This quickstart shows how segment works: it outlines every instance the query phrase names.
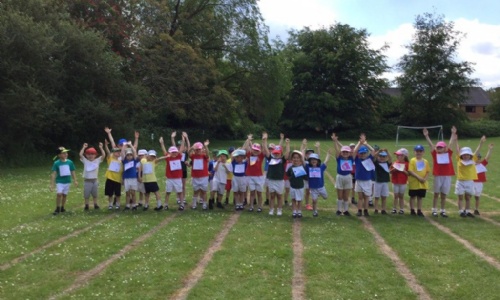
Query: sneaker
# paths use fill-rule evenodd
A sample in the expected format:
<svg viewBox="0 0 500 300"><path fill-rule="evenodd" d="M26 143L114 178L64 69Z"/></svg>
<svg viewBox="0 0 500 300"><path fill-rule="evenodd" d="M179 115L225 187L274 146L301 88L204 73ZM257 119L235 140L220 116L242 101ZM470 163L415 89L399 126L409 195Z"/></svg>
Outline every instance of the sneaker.
<svg viewBox="0 0 500 300"><path fill-rule="evenodd" d="M59 208L55 208L57 209L53 212L53 215L58 215L60 213L60 209Z"/></svg>
<svg viewBox="0 0 500 300"><path fill-rule="evenodd" d="M137 206L133 206L132 209L134 211L136 211L137 210Z"/></svg>
<svg viewBox="0 0 500 300"><path fill-rule="evenodd" d="M229 204L229 200L230 199L226 198L224 204L227 205Z"/></svg>
<svg viewBox="0 0 500 300"><path fill-rule="evenodd" d="M372 200L369 200L369 207L373 207L374 205Z"/></svg>
<svg viewBox="0 0 500 300"><path fill-rule="evenodd" d="M277 211L277 216L281 216L282 214L282 209L278 208Z"/></svg>
<svg viewBox="0 0 500 300"><path fill-rule="evenodd" d="M252 208L251 206L248 210L249 212L253 212L254 210L253 206Z"/></svg>
<svg viewBox="0 0 500 300"><path fill-rule="evenodd" d="M163 209L164 210L169 210L169 209L168 205L165 205Z"/></svg>
<svg viewBox="0 0 500 300"><path fill-rule="evenodd" d="M142 203L138 203L138 207L142 207L144 205Z"/></svg>
<svg viewBox="0 0 500 300"><path fill-rule="evenodd" d="M258 213L262 212L262 208L260 206L257 210Z"/></svg>
<svg viewBox="0 0 500 300"><path fill-rule="evenodd" d="M216 207L222 209L224 209L224 207L221 202L217 202Z"/></svg>
<svg viewBox="0 0 500 300"><path fill-rule="evenodd" d="M423 217L424 217L424 215L421 210L418 210L417 213L418 216Z"/></svg>
<svg viewBox="0 0 500 300"><path fill-rule="evenodd" d="M274 209L270 209L269 211L269 215L274 215Z"/></svg>
<svg viewBox="0 0 500 300"><path fill-rule="evenodd" d="M438 213L435 211L433 211L432 214L432 216L437 217L438 217Z"/></svg>
<svg viewBox="0 0 500 300"><path fill-rule="evenodd" d="M120 210L120 206L115 206L115 210Z"/></svg>
<svg viewBox="0 0 500 300"><path fill-rule="evenodd" d="M124 209L124 211L129 211L130 209L131 208L126 206Z"/></svg>
<svg viewBox="0 0 500 300"><path fill-rule="evenodd" d="M415 216L416 214L415 210L413 209L412 208L410 214Z"/></svg>
<svg viewBox="0 0 500 300"><path fill-rule="evenodd" d="M153 209L156 211L161 211L163 208L163 206L161 205Z"/></svg>
<svg viewBox="0 0 500 300"><path fill-rule="evenodd" d="M293 218L297 218L297 213L294 212L292 215Z"/></svg>
<svg viewBox="0 0 500 300"><path fill-rule="evenodd" d="M185 200L183 200L183 205L186 206L187 205L187 201Z"/></svg>
<svg viewBox="0 0 500 300"><path fill-rule="evenodd" d="M400 209L402 210L399 210L399 214L403 215L404 214L404 210Z"/></svg>
<svg viewBox="0 0 500 300"><path fill-rule="evenodd" d="M60 212L63 213L67 211L63 208L65 207L61 207Z"/></svg>
<svg viewBox="0 0 500 300"><path fill-rule="evenodd" d="M391 213L393 214L397 214L397 210L395 209L393 209Z"/></svg>
<svg viewBox="0 0 500 300"><path fill-rule="evenodd" d="M474 215L480 215L479 211L478 210L474 210Z"/></svg>
<svg viewBox="0 0 500 300"><path fill-rule="evenodd" d="M473 214L469 212L468 213L467 211L466 216L470 217L475 218L474 214Z"/></svg>
<svg viewBox="0 0 500 300"><path fill-rule="evenodd" d="M464 211L460 213L460 217L466 217L467 216L465 212L466 211Z"/></svg>
<svg viewBox="0 0 500 300"><path fill-rule="evenodd" d="M307 209L305 210L309 210L312 211L313 209L312 205L308 204L307 204L305 208Z"/></svg>
<svg viewBox="0 0 500 300"><path fill-rule="evenodd" d="M264 205L269 205L269 199L266 199Z"/></svg>
<svg viewBox="0 0 500 300"><path fill-rule="evenodd" d="M182 205L180 205L178 209L179 211L183 211L185 207Z"/></svg>
<svg viewBox="0 0 500 300"><path fill-rule="evenodd" d="M343 215L346 216L350 216L352 215L348 212L350 211L344 211Z"/></svg>
<svg viewBox="0 0 500 300"><path fill-rule="evenodd" d="M381 214L383 215L387 215L387 212L385 210L381 210Z"/></svg>
<svg viewBox="0 0 500 300"><path fill-rule="evenodd" d="M246 206L248 204L246 198L243 203L243 206Z"/></svg>
<svg viewBox="0 0 500 300"><path fill-rule="evenodd" d="M364 216L368 217L369 215L368 210L366 209L364 209L363 214Z"/></svg>
<svg viewBox="0 0 500 300"><path fill-rule="evenodd" d="M441 217L447 218L449 216L444 212L442 212L440 213Z"/></svg>
<svg viewBox="0 0 500 300"><path fill-rule="evenodd" d="M354 197L351 198L351 202L353 205L357 205L358 202L356 201Z"/></svg>
<svg viewBox="0 0 500 300"><path fill-rule="evenodd" d="M208 205L207 207L206 203L203 203L202 205L202 209L205 210L209 209L208 208Z"/></svg>
<svg viewBox="0 0 500 300"><path fill-rule="evenodd" d="M318 217L318 212L316 211L313 212L313 217Z"/></svg>
<svg viewBox="0 0 500 300"><path fill-rule="evenodd" d="M108 205L108 210L112 210L113 208L114 207L110 205L109 207Z"/></svg>
<svg viewBox="0 0 500 300"><path fill-rule="evenodd" d="M143 209L143 211L147 211L149 208L149 206L144 206Z"/></svg>
<svg viewBox="0 0 500 300"><path fill-rule="evenodd" d="M297 218L302 218L302 213L297 213Z"/></svg>
<svg viewBox="0 0 500 300"><path fill-rule="evenodd" d="M359 210L358 211L356 214L356 216L360 217L361 215L362 217L362 212L363 211Z"/></svg>
<svg viewBox="0 0 500 300"><path fill-rule="evenodd" d="M85 205L84 210L84 211L88 211L89 209L89 205Z"/></svg>
<svg viewBox="0 0 500 300"><path fill-rule="evenodd" d="M192 208L190 209L196 210L197 206L196 205L194 205L190 207Z"/></svg>
<svg viewBox="0 0 500 300"><path fill-rule="evenodd" d="M181 202L178 198L177 203L178 204L182 203Z"/></svg>
<svg viewBox="0 0 500 300"><path fill-rule="evenodd" d="M100 208L96 203L94 206L94 209L100 209Z"/></svg>
<svg viewBox="0 0 500 300"><path fill-rule="evenodd" d="M214 207L214 201L215 200L211 199L209 201L209 206L208 206L210 210L211 208L211 211Z"/></svg>
<svg viewBox="0 0 500 300"><path fill-rule="evenodd" d="M338 216L342 215L342 212L338 210L337 209L336 215Z"/></svg>
<svg viewBox="0 0 500 300"><path fill-rule="evenodd" d="M374 214L378 214L379 213L378 209L375 209L374 212Z"/></svg>

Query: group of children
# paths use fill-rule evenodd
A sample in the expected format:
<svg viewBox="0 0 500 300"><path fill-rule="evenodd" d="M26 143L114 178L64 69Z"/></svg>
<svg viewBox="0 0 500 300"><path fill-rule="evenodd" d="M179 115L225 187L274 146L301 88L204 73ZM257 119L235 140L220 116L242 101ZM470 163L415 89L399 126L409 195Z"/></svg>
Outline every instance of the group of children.
<svg viewBox="0 0 500 300"><path fill-rule="evenodd" d="M204 209L223 208L222 199L226 193L226 205L232 190L236 210L243 210L247 204L249 211L263 212L263 194L265 190L270 215L282 216L284 203L290 197L292 201L292 218L302 218L302 201L306 200L306 209L312 210L314 218L318 216L317 201L319 197L328 198L324 182L324 173L331 155L330 150L322 163L320 156L320 142L315 143L316 150L307 149L307 140L303 140L300 150L290 151L290 141L282 135L278 145L268 144L268 134L263 132L262 144L253 142L253 135L249 135L242 147L216 151L210 161L209 141L195 143L191 146L187 133L183 132L181 141L175 142L176 132L171 133L171 146L166 149L163 137L159 140L163 155L158 158L155 150L137 150L139 133L135 133L135 143L122 139L115 145L110 128L105 128L108 137L104 145L99 143L100 156L96 149L85 143L79 152L83 167L85 210L89 210L89 200L92 195L94 208L98 210L98 166L106 159L108 166L106 171L105 194L108 198L108 209L120 209L122 184L126 195L125 210L149 209L151 192L155 195L157 211L169 209L170 194L175 192L179 211L186 207L186 178L190 167L193 192L191 208L195 210L199 204ZM393 163L389 150L370 146L362 133L357 144L345 146L340 143L337 136L332 134L337 164L335 187L337 191L337 215L349 215L349 198L351 190L358 194L357 216L367 216L370 199L374 196L374 213L387 214L387 198L389 194L389 182L393 182L394 200L392 214L404 214L404 194L408 188L411 215L422 216L422 200L426 194L431 165L423 158L424 147L418 144L414 149L415 157L409 159L408 150L402 148L395 152L396 159ZM435 146L428 136L428 132L424 129L423 133L432 150L434 183L433 216L438 216L437 199L441 198L440 215L446 218L445 201L451 187L451 178L455 175L452 159L452 147L456 146L458 171L455 192L458 196L459 213L462 217L479 215L479 201L485 176L487 162L493 147L491 143L485 158L481 159L479 151L486 138L482 137L475 153L468 147L459 148L456 128L452 127L449 145L440 140ZM57 188L55 215L65 211L64 207L72 178L77 186L74 163L68 159L68 149L59 146L52 170L51 189ZM165 174L166 178L165 200L162 204L155 171L158 161L166 160ZM471 195L476 197L476 206L473 214L470 208ZM312 200L312 207L308 204L309 196ZM251 195L247 201L247 191Z"/></svg>

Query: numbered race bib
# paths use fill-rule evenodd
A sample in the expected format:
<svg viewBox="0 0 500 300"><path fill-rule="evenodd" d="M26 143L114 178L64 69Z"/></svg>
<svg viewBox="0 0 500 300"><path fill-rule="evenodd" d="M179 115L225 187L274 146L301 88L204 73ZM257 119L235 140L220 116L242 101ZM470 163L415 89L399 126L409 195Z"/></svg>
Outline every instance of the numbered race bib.
<svg viewBox="0 0 500 300"><path fill-rule="evenodd" d="M476 164L476 172L478 173L482 173L487 172L487 171L486 167L482 164Z"/></svg>
<svg viewBox="0 0 500 300"><path fill-rule="evenodd" d="M169 162L170 170L173 171L179 170L182 169L181 162L181 160L173 160Z"/></svg>
<svg viewBox="0 0 500 300"><path fill-rule="evenodd" d="M405 170L405 165L403 164L397 163L395 163L392 165L394 168L395 169L402 172Z"/></svg>
<svg viewBox="0 0 500 300"><path fill-rule="evenodd" d="M449 154L447 153L439 153L437 154L436 155L436 159L438 164L449 164L450 162L449 158Z"/></svg>
<svg viewBox="0 0 500 300"><path fill-rule="evenodd" d="M309 168L309 178L321 178L321 169L319 168Z"/></svg>
<svg viewBox="0 0 500 300"><path fill-rule="evenodd" d="M471 160L469 160L465 161L461 160L462 165L467 166L472 165L474 162Z"/></svg>
<svg viewBox="0 0 500 300"><path fill-rule="evenodd" d="M280 163L281 161L281 159L272 158L269 162L269 165L276 165Z"/></svg>
<svg viewBox="0 0 500 300"><path fill-rule="evenodd" d="M91 172L97 169L99 165L98 163L94 162L87 162L85 165L85 171L90 172Z"/></svg>
<svg viewBox="0 0 500 300"><path fill-rule="evenodd" d="M350 160L340 160L340 169L343 171L352 171L353 169L353 162Z"/></svg>
<svg viewBox="0 0 500 300"><path fill-rule="evenodd" d="M389 173L389 170L388 163L379 163L379 164L382 168L382 169L388 173Z"/></svg>
<svg viewBox="0 0 500 300"><path fill-rule="evenodd" d="M203 159L194 159L193 162L193 170L201 170L205 169L203 167Z"/></svg>
<svg viewBox="0 0 500 300"><path fill-rule="evenodd" d="M367 171L371 171L375 169L375 166L372 160L370 159L366 159L361 162L364 167L366 170Z"/></svg>
<svg viewBox="0 0 500 300"><path fill-rule="evenodd" d="M416 168L418 172L419 170L419 172L425 169L425 162L423 161L417 161L416 164Z"/></svg>
<svg viewBox="0 0 500 300"><path fill-rule="evenodd" d="M292 171L293 171L295 177L298 177L303 176L307 174L303 166L299 166L297 167L292 167Z"/></svg>
<svg viewBox="0 0 500 300"><path fill-rule="evenodd" d="M124 169L125 171L129 169L134 167L134 161L131 161L124 164Z"/></svg>
<svg viewBox="0 0 500 300"><path fill-rule="evenodd" d="M112 161L109 166L108 169L112 172L120 172L121 166L121 162L116 161Z"/></svg>
<svg viewBox="0 0 500 300"><path fill-rule="evenodd" d="M236 164L234 167L234 173L237 174L244 174L245 172L245 165L243 164Z"/></svg>
<svg viewBox="0 0 500 300"><path fill-rule="evenodd" d="M59 168L59 176L63 177L64 176L70 176L71 174L70 168L69 165L60 165Z"/></svg>
<svg viewBox="0 0 500 300"><path fill-rule="evenodd" d="M257 156L250 156L250 165L253 165L257 162L258 158Z"/></svg>
<svg viewBox="0 0 500 300"><path fill-rule="evenodd" d="M153 165L150 163L145 163L147 164L143 164L143 174L152 174L153 172Z"/></svg>

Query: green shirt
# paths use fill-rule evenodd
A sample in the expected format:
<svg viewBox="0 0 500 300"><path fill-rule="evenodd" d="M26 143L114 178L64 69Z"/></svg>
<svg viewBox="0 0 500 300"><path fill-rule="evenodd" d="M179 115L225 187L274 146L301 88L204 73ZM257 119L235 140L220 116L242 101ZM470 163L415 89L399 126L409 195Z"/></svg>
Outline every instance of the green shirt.
<svg viewBox="0 0 500 300"><path fill-rule="evenodd" d="M68 159L65 159L67 160L63 162L59 160L55 161L52 167L52 171L57 173L56 179L56 183L67 184L67 183L71 183L72 179L71 172L75 171L75 167L72 161Z"/></svg>

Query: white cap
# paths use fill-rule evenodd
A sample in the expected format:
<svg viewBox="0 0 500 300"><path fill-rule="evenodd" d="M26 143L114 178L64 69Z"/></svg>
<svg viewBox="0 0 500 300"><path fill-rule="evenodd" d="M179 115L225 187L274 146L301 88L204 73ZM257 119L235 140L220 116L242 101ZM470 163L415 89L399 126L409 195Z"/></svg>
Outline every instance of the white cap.
<svg viewBox="0 0 500 300"><path fill-rule="evenodd" d="M138 152L138 155L147 155L148 153L148 151L144 149L140 149Z"/></svg>
<svg viewBox="0 0 500 300"><path fill-rule="evenodd" d="M157 154L155 150L149 150L147 154L150 156L157 156Z"/></svg>
<svg viewBox="0 0 500 300"><path fill-rule="evenodd" d="M467 154L471 155L472 157L473 153L470 147L464 147L460 149L460 156Z"/></svg>

